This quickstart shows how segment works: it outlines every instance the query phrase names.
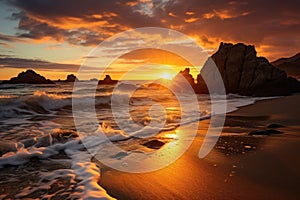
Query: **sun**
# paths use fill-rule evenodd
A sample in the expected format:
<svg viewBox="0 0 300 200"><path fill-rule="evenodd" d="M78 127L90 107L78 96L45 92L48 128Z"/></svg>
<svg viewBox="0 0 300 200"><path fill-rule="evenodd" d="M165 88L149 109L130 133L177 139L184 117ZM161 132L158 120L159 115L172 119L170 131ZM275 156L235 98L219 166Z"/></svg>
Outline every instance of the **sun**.
<svg viewBox="0 0 300 200"><path fill-rule="evenodd" d="M161 78L167 79L170 80L174 77L170 74L168 73L163 73L162 75L161 73Z"/></svg>

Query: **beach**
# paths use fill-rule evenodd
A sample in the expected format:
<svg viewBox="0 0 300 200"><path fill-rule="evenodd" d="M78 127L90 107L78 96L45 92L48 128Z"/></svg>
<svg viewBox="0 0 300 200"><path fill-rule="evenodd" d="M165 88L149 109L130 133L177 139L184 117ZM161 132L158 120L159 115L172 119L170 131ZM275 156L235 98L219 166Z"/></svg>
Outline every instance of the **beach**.
<svg viewBox="0 0 300 200"><path fill-rule="evenodd" d="M299 108L300 94L296 95L258 101L254 104L243 107L226 115L226 122L221 136L213 151L203 159L198 158L199 149L203 141L203 137L196 137L189 149L175 162L165 168L154 172L141 174L130 174L121 172L108 168L101 168L101 178L99 184L106 190L109 195L118 199L267 199L299 199L300 171L300 161L298 153L300 152L300 112ZM270 124L282 125L285 127L277 128L270 128L278 134L262 135L248 135L250 131L267 130ZM199 126L198 135L205 134L210 121L209 119L201 121Z"/></svg>

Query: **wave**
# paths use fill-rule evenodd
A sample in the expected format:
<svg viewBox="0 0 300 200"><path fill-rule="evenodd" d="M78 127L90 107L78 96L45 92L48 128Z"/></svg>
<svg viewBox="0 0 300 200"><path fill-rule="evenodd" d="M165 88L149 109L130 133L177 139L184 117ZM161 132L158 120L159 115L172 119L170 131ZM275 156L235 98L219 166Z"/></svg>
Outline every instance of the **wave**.
<svg viewBox="0 0 300 200"><path fill-rule="evenodd" d="M48 93L44 91L35 91L32 95L22 96L17 97L12 95L4 95L0 96L0 120L3 120L11 118L30 115L49 114L53 114L60 109L67 107L71 108L72 104L72 97L69 95L58 94ZM86 103L91 101L92 96L84 96L82 97L74 97L73 100L75 99L78 106L86 107ZM111 95L105 95L107 96L101 95L103 96L97 96L95 104L98 105L109 104Z"/></svg>
<svg viewBox="0 0 300 200"><path fill-rule="evenodd" d="M47 94L46 92L36 91L33 95L23 96L18 97L20 98L15 98L10 101L3 102L2 100L0 107L1 111L0 115L0 119L5 119L15 117L22 115L44 114L50 114L52 109L53 110L63 107L69 104L70 104L68 99L66 99L62 96L53 94Z"/></svg>
<svg viewBox="0 0 300 200"><path fill-rule="evenodd" d="M37 147L25 148L23 147L14 152L7 153L0 157L0 169L8 165L12 165L16 166L26 164L24 163L30 162L31 158L46 159L58 154L63 151L64 151L71 160L71 169L63 169L57 170L51 173L45 173L41 180L41 184L45 184L45 180L53 180L57 177L69 176L75 181L75 176L77 181L76 189L76 193L70 195L74 195L74 198L87 199L114 199L108 195L105 190L98 185L98 182L100 178L100 170L95 163L91 162L92 156L86 151L82 151L86 148L79 139L75 139L64 143L59 143L51 145L47 147ZM17 196L18 198L22 198L27 196L32 193L40 189L43 189L43 185L41 185L37 188L31 188L28 190L21 191ZM94 137L89 137L87 138L81 138L82 140L88 140L92 144L97 145ZM87 144L88 142L84 142Z"/></svg>

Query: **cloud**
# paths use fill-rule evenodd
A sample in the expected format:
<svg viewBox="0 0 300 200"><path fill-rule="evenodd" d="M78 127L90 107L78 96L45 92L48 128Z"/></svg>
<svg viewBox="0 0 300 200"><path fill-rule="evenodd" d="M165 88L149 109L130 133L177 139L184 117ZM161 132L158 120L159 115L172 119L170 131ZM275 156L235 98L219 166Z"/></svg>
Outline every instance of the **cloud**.
<svg viewBox="0 0 300 200"><path fill-rule="evenodd" d="M16 42L23 41L21 39L15 36L8 35L2 34L0 32L0 40L7 42Z"/></svg>
<svg viewBox="0 0 300 200"><path fill-rule="evenodd" d="M294 0L280 1L273 1L269 0L263 1L256 0L248 1L220 1L216 2L192 0L189 1L181 0L175 1L168 1L163 8L164 12L156 11L156 16L165 20L169 27L175 28L179 28L182 32L192 36L198 38L199 44L209 48L218 46L218 42L222 41L231 42L242 42L256 45L257 48L261 50L260 55L267 56L272 59L272 53L277 56L282 54L282 56L292 54L299 51L300 41L300 20L300 13L297 11L300 5L298 1ZM197 19L190 23L185 23L182 21L190 18ZM289 41L278 46L273 41ZM176 19L170 17L165 14L170 12L176 15ZM259 48L262 46L268 46L273 48Z"/></svg>
<svg viewBox="0 0 300 200"><path fill-rule="evenodd" d="M9 47L11 46L7 43L1 42L0 43L1 46Z"/></svg>
<svg viewBox="0 0 300 200"><path fill-rule="evenodd" d="M22 68L26 69L28 68L40 70L46 70L44 71L51 70L63 71L68 70L74 72L78 70L80 66L81 65L71 64L64 64L46 61L33 59L19 58L14 57L6 55L0 55L0 67L3 68Z"/></svg>
<svg viewBox="0 0 300 200"><path fill-rule="evenodd" d="M83 2L78 0L52 1L48 0L40 1L33 0L21 1L8 0L7 2L21 11L17 13L13 13L11 19L19 20L18 29L19 31L17 35L22 38L28 38L38 40L48 38L60 41L66 41L71 44L82 45L96 45L106 38L117 33L128 29L132 27L138 27L147 25L150 26L161 26L161 21L149 16L154 5L151 1L133 1L129 5L127 1L118 1L114 0L108 1L100 1L88 0Z"/></svg>
<svg viewBox="0 0 300 200"><path fill-rule="evenodd" d="M76 0L66 0L62 1L54 0L28 0L24 1L10 0L5 0L9 4L20 11L12 14L11 18L19 21L17 37L22 38L28 38L34 40L52 39L61 42L65 41L73 45L92 46L96 45L108 37L125 30L138 27L153 26L170 28L175 29L198 39L199 44L209 48L217 47L219 41L232 42L242 42L256 45L259 48L267 55L276 54L280 52L288 54L294 54L295 49L300 46L299 39L300 25L299 0L276 1L268 0L263 1L257 0L246 1L242 0L237 1L233 0L214 1L184 0L133 0L129 1L123 0L111 0L107 1L101 0L88 0L84 1ZM283 37L290 41L285 44L280 44L280 48L276 49L276 45L273 41L280 40L281 42ZM261 46L269 46L274 48L261 48Z"/></svg>

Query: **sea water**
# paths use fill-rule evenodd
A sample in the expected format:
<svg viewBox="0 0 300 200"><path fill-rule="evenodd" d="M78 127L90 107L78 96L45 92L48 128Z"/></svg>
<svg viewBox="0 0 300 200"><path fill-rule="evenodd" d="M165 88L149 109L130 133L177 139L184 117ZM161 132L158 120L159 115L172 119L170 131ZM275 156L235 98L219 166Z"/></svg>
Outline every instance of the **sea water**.
<svg viewBox="0 0 300 200"><path fill-rule="evenodd" d="M165 88L148 87L143 81L128 81L119 85L121 89L114 94L114 107L118 112L113 115L111 98L114 91L114 86L106 85L98 85L95 92L94 82L83 82L77 91L83 90L83 94L79 92L73 95L73 83L58 82L53 85L34 85L20 84L16 85L4 84L0 85L0 198L32 198L47 199L53 197L67 199L75 199L112 198L98 183L101 173L101 166L93 163L93 156L85 149L96 147L100 151L99 155L111 162L118 160L132 152L147 153L152 152L161 147L147 148L143 143L157 139L166 143L176 139L176 136L168 137L170 131L174 131L180 125L194 123L220 113L212 113L210 95L197 95L197 102L190 102L190 94L186 93L182 101L189 105L189 109L182 113L180 103L174 94ZM95 107L98 124L97 130L92 132L88 129L78 132L74 123L72 108L72 97L82 107L83 113L87 108L86 101L95 95ZM254 103L259 98L243 97L231 94L227 96L227 107L226 112L234 111L239 107ZM109 139L127 152L120 152L114 156L107 154L109 150L105 142L96 137L99 132L106 135ZM127 89L137 89L131 97L126 93ZM224 102L224 98L214 101L215 105ZM82 127L88 126L88 120L83 120ZM129 110L124 104L129 99ZM152 107L153 102L161 106ZM119 118L117 124L115 117ZM163 120L163 124L159 123Z"/></svg>

